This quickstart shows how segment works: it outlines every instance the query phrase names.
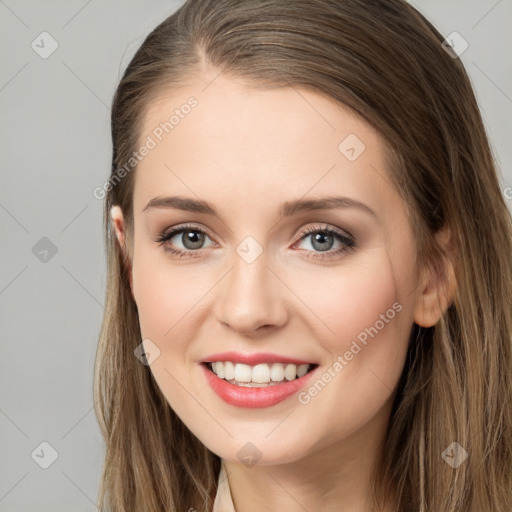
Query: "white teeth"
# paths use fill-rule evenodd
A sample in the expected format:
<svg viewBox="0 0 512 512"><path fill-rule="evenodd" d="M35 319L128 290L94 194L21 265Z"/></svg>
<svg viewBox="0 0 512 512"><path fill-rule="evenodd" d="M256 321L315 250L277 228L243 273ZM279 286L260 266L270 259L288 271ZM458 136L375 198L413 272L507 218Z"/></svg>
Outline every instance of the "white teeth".
<svg viewBox="0 0 512 512"><path fill-rule="evenodd" d="M232 362L228 361L224 363L224 377L226 380L230 380L234 379L234 374L235 376L234 369L234 365Z"/></svg>
<svg viewBox="0 0 512 512"><path fill-rule="evenodd" d="M292 364L287 364L284 370L284 375L286 379L290 381L295 379L297 371L297 369L296 365Z"/></svg>
<svg viewBox="0 0 512 512"><path fill-rule="evenodd" d="M234 379L239 382L246 382L246 383L251 381L252 375L251 367L248 365L237 363L234 368Z"/></svg>
<svg viewBox="0 0 512 512"><path fill-rule="evenodd" d="M282 364L280 363L273 363L271 367L270 372L270 376L271 380L275 382L279 382L283 380L284 378L284 368Z"/></svg>
<svg viewBox="0 0 512 512"><path fill-rule="evenodd" d="M303 364L297 367L297 375L299 378L303 376L307 373L309 365L307 364Z"/></svg>
<svg viewBox="0 0 512 512"><path fill-rule="evenodd" d="M256 383L270 383L270 370L268 364L259 364L254 366L252 370L252 381Z"/></svg>
<svg viewBox="0 0 512 512"><path fill-rule="evenodd" d="M225 377L224 368L224 364L221 362L217 362L216 368L218 377L220 378L224 378Z"/></svg>
<svg viewBox="0 0 512 512"><path fill-rule="evenodd" d="M296 378L304 376L310 368L310 364L305 364L297 365L289 363L274 363L270 364L264 363L258 364L252 367L249 365L227 361L224 362L218 361L211 364L212 370L218 377L236 384L240 383L247 386L256 387L261 387L267 385L273 385L284 380L290 381Z"/></svg>

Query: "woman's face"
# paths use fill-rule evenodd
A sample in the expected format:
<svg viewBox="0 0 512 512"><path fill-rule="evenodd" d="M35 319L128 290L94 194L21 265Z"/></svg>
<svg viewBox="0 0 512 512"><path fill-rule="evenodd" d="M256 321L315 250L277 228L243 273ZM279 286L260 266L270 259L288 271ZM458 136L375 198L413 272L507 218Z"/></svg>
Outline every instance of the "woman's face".
<svg viewBox="0 0 512 512"><path fill-rule="evenodd" d="M388 418L395 388L402 371L410 334L422 293L421 280L414 270L415 245L404 202L392 187L384 164L385 142L370 125L333 101L301 88L258 90L220 74L173 91L152 104L145 117L139 163L135 175L133 256L131 274L133 296L137 304L144 346L149 354L151 372L170 405L194 434L213 452L231 461L258 459L261 465L293 462L352 438L362 432L382 431ZM157 241L173 228L185 225L187 231L170 234L165 242ZM240 381L260 381L257 387L227 382L234 376ZM216 363L216 376L206 363ZM311 368L304 377L287 381Z"/></svg>

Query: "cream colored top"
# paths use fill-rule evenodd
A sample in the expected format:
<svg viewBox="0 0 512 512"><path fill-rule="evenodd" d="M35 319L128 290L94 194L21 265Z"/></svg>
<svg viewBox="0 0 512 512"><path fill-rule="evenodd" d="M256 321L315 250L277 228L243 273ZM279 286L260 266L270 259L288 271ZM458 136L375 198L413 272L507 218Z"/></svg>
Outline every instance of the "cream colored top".
<svg viewBox="0 0 512 512"><path fill-rule="evenodd" d="M221 467L218 480L218 488L216 496L214 501L213 508L212 512L236 512L233 503L229 486L229 482L227 477L227 473L225 469L224 465L221 461Z"/></svg>

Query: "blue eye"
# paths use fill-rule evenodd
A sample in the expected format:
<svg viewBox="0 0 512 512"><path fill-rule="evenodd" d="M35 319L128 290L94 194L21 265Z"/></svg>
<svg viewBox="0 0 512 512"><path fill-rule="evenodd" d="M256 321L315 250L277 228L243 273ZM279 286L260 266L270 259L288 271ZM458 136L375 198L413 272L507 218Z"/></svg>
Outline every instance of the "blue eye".
<svg viewBox="0 0 512 512"><path fill-rule="evenodd" d="M353 249L357 246L353 237L348 234L326 226L321 228L317 227L306 229L300 233L299 243L310 238L310 244L313 250L306 250L306 252L312 252L311 257L319 259L330 258ZM205 248L203 245L206 239L210 238L205 231L193 225L182 225L167 230L159 235L155 241L162 245L165 251L180 258L183 257L195 257L199 256L200 251ZM178 239L184 248L176 248L174 243L170 243L173 238L177 237L181 235ZM336 242L342 246L335 249L331 249Z"/></svg>
<svg viewBox="0 0 512 512"><path fill-rule="evenodd" d="M184 225L186 226L179 226L166 231L159 236L156 241L163 245L165 250L180 257L186 256L191 257L196 255L192 254L202 248L205 238L209 236L202 230L194 226ZM171 239L176 237L181 234L180 240L185 249L177 249L170 243Z"/></svg>
<svg viewBox="0 0 512 512"><path fill-rule="evenodd" d="M300 233L301 236L300 241L310 239L310 245L316 251L310 251L313 258L322 259L329 258L354 249L356 246L356 242L352 236L332 228L326 227L320 228L316 227L307 229ZM331 249L336 241L342 246L336 249Z"/></svg>

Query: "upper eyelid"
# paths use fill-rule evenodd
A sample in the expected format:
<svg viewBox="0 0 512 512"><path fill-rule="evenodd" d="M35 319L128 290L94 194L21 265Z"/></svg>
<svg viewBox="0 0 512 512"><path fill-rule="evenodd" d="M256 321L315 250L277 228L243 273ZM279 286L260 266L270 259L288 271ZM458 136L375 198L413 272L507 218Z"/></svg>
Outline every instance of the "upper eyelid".
<svg viewBox="0 0 512 512"><path fill-rule="evenodd" d="M304 236L310 234L314 232L320 232L325 231L340 235L340 236L354 240L356 239L351 233L344 229L335 227L328 225L317 227L311 227L305 228L299 231L298 235Z"/></svg>
<svg viewBox="0 0 512 512"><path fill-rule="evenodd" d="M168 235L173 237L182 232L187 230L192 231L197 231L204 232L210 239L214 239L206 228L194 225L183 224L185 225L179 225L171 227L163 231L161 234L162 237L166 237Z"/></svg>

